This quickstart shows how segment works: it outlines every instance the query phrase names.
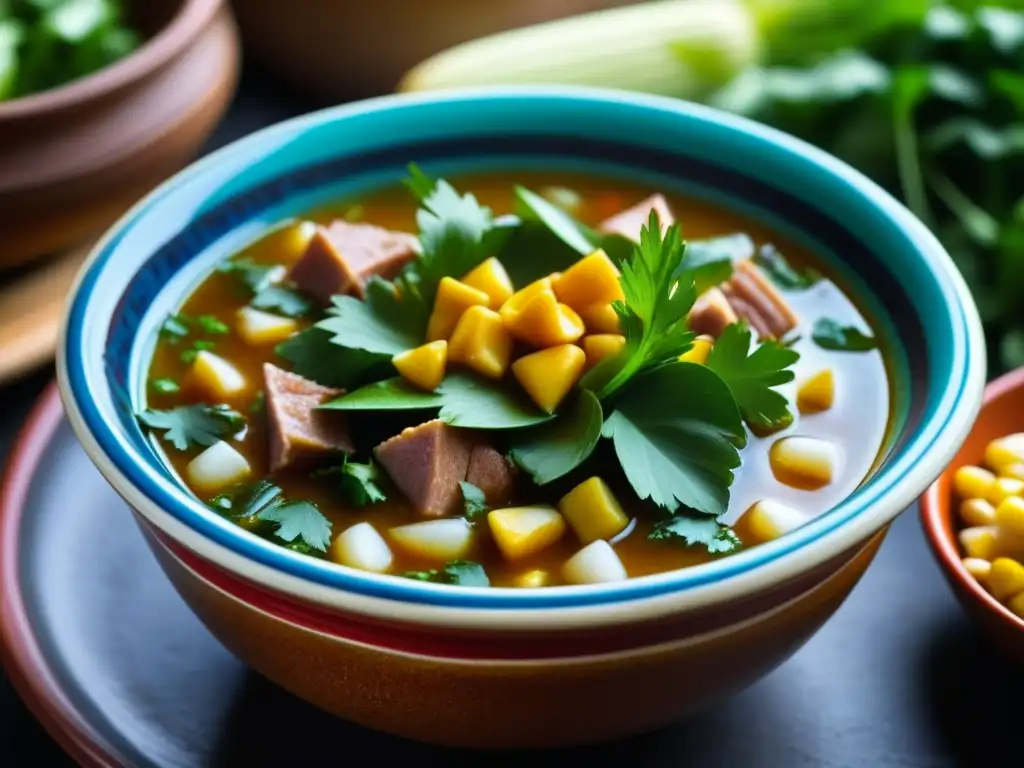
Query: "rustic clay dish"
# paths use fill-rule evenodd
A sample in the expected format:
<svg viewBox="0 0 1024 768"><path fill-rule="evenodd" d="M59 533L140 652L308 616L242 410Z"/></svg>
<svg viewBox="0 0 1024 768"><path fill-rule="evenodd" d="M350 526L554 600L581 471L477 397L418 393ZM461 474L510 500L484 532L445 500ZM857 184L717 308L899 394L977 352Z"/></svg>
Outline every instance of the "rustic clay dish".
<svg viewBox="0 0 1024 768"><path fill-rule="evenodd" d="M192 158L225 111L237 81L239 50L236 28L224 0L147 0L132 4L134 25L150 35L148 41L133 54L98 72L64 86L0 104L0 269L76 244L91 233L105 228L139 197Z"/></svg>
<svg viewBox="0 0 1024 768"><path fill-rule="evenodd" d="M985 347L980 320L966 285L935 238L892 197L843 163L793 138L743 119L680 101L594 89L526 87L460 90L377 99L320 112L268 128L211 155L161 186L116 225L94 250L79 277L57 351L59 383L69 422L100 471L134 510L147 540L178 591L216 637L255 669L308 701L359 724L425 741L474 747L557 746L598 741L659 727L753 683L798 649L838 608L874 555L888 524L938 476L969 431L982 399ZM700 566L607 584L536 589L456 587L358 571L288 550L248 533L202 504L172 475L140 428L134 412L144 406L146 361L161 324L213 265L275 221L403 177L410 160L441 173L524 168L572 169L636 179L672 193L711 197L812 241L870 311L890 352L894 415L878 470L841 504L782 538Z"/></svg>
<svg viewBox="0 0 1024 768"><path fill-rule="evenodd" d="M1024 620L1016 616L994 598L963 566L957 536L956 506L952 489L952 476L958 467L969 464L981 465L986 445L993 439L1010 433L1024 431L1024 367L1005 375L989 384L985 391L983 406L978 419L966 441L947 469L929 489L922 500L922 520L929 544L955 594L967 612L984 630L994 642L1013 658L1024 664Z"/></svg>

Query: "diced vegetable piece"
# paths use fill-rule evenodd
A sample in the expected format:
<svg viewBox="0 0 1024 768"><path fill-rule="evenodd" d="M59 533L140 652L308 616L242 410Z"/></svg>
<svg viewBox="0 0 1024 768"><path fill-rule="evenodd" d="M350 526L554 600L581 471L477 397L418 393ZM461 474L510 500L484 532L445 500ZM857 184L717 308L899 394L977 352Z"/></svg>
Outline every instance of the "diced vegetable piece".
<svg viewBox="0 0 1024 768"><path fill-rule="evenodd" d="M994 474L983 468L969 465L958 468L954 475L954 487L959 497L963 499L974 498L987 498L996 478Z"/></svg>
<svg viewBox="0 0 1024 768"><path fill-rule="evenodd" d="M1024 499L1016 496L1012 496L1003 500L996 509L994 517L996 524L1013 536L1024 540Z"/></svg>
<svg viewBox="0 0 1024 768"><path fill-rule="evenodd" d="M992 569L992 563L983 559L971 557L967 557L962 559L962 563L969 574L979 581L984 582L988 577Z"/></svg>
<svg viewBox="0 0 1024 768"><path fill-rule="evenodd" d="M959 541L967 556L991 561L1001 552L1001 544L998 526L974 526L960 530Z"/></svg>
<svg viewBox="0 0 1024 768"><path fill-rule="evenodd" d="M987 586L995 598L1001 602L1005 602L1019 594L1024 593L1024 565L1012 559L1005 557L1000 557L993 561L987 581Z"/></svg>
<svg viewBox="0 0 1024 768"><path fill-rule="evenodd" d="M499 311L504 320L509 321L534 297L542 293L549 293L554 297L551 281L551 277L544 277L533 282L513 294L501 307Z"/></svg>
<svg viewBox="0 0 1024 768"><path fill-rule="evenodd" d="M770 465L777 480L793 487L809 490L814 490L832 483L839 460L838 451L835 445L822 439L798 436L780 438L770 448Z"/></svg>
<svg viewBox="0 0 1024 768"><path fill-rule="evenodd" d="M464 558L470 551L473 541L473 529L470 523L462 518L450 518L420 522L396 527L389 529L389 535L393 542L412 555L440 562L445 562Z"/></svg>
<svg viewBox="0 0 1024 768"><path fill-rule="evenodd" d="M252 470L245 457L225 441L219 441L210 446L190 461L185 470L186 476L191 486L199 492L212 493L239 482L248 477Z"/></svg>
<svg viewBox="0 0 1024 768"><path fill-rule="evenodd" d="M489 307L490 297L484 292L463 283L450 277L443 277L439 283L434 306L428 322L426 341L448 340L465 312L471 307L478 306Z"/></svg>
<svg viewBox="0 0 1024 768"><path fill-rule="evenodd" d="M301 221L289 226L284 233L280 243L281 247L274 252L290 263L298 260L305 252L311 240L317 231L317 223L310 221Z"/></svg>
<svg viewBox="0 0 1024 768"><path fill-rule="evenodd" d="M966 526L993 525L996 520L996 510L994 506L985 499L975 498L977 499L967 499L962 502L959 509L960 518Z"/></svg>
<svg viewBox="0 0 1024 768"><path fill-rule="evenodd" d="M563 576L568 583L580 585L611 582L627 579L627 573L619 557L610 544L603 540L596 540L581 549L563 565Z"/></svg>
<svg viewBox="0 0 1024 768"><path fill-rule="evenodd" d="M210 398L219 400L239 395L247 389L247 383L245 377L230 363L222 358L204 350L197 353L192 368L190 377L193 384L200 389Z"/></svg>
<svg viewBox="0 0 1024 768"><path fill-rule="evenodd" d="M746 521L752 535L760 541L765 542L776 539L798 528L808 521L809 517L799 511L779 502L771 500L763 500L754 504L746 514Z"/></svg>
<svg viewBox="0 0 1024 768"><path fill-rule="evenodd" d="M1022 593L1011 599L1007 605L1011 612L1020 618L1024 618L1024 593Z"/></svg>
<svg viewBox="0 0 1024 768"><path fill-rule="evenodd" d="M535 569L522 574L515 579L514 586L521 588L537 588L547 586L550 582L550 575L547 571L539 569Z"/></svg>
<svg viewBox="0 0 1024 768"><path fill-rule="evenodd" d="M552 414L580 378L586 361L586 356L582 349L572 344L563 344L523 356L512 364L513 374L535 403L543 410Z"/></svg>
<svg viewBox="0 0 1024 768"><path fill-rule="evenodd" d="M489 295L491 309L497 310L514 294L514 286L505 268L497 258L491 257L479 265L461 279L464 284Z"/></svg>
<svg viewBox="0 0 1024 768"><path fill-rule="evenodd" d="M392 362L399 374L405 379L419 388L430 391L436 389L444 378L448 355L448 343L444 340L437 340L392 357Z"/></svg>
<svg viewBox="0 0 1024 768"><path fill-rule="evenodd" d="M584 544L614 537L628 526L629 519L610 489L602 478L595 476L582 482L562 498L557 506L580 540Z"/></svg>
<svg viewBox="0 0 1024 768"><path fill-rule="evenodd" d="M450 362L463 364L485 377L499 379L504 375L510 363L514 342L500 315L484 306L473 306L462 315L449 342L448 351L448 358Z"/></svg>
<svg viewBox="0 0 1024 768"><path fill-rule="evenodd" d="M594 304L625 300L619 280L619 271L603 250L599 249L579 260L552 282L552 287L559 301L579 312L585 310Z"/></svg>
<svg viewBox="0 0 1024 768"><path fill-rule="evenodd" d="M1000 471L1000 476L1020 480L1024 480L1024 463L1018 463L1003 467Z"/></svg>
<svg viewBox="0 0 1024 768"><path fill-rule="evenodd" d="M298 329L298 324L294 319L280 316L246 306L238 310L236 318L236 328L239 336L248 344L255 346L261 346L279 343L293 335Z"/></svg>
<svg viewBox="0 0 1024 768"><path fill-rule="evenodd" d="M1015 464L1024 463L1024 433L1017 433L993 440L986 447L984 458L985 464L996 473L1001 474L1003 469Z"/></svg>
<svg viewBox="0 0 1024 768"><path fill-rule="evenodd" d="M833 373L831 369L823 369L800 384L797 391L797 406L801 413L811 414L825 411L833 407L835 386Z"/></svg>
<svg viewBox="0 0 1024 768"><path fill-rule="evenodd" d="M370 522L365 521L349 527L335 538L330 549L330 557L335 562L349 567L372 572L383 573L389 570L393 563L393 555L387 543Z"/></svg>
<svg viewBox="0 0 1024 768"><path fill-rule="evenodd" d="M532 506L494 510L488 513L487 518L489 527L496 544L506 560L518 560L534 554L557 542L564 534L566 526L562 516L555 508L544 506Z"/></svg>
<svg viewBox="0 0 1024 768"><path fill-rule="evenodd" d="M701 335L695 339L691 348L679 356L679 361L704 364L709 356L714 344L714 340L711 336Z"/></svg>
<svg viewBox="0 0 1024 768"><path fill-rule="evenodd" d="M621 333L619 318L611 303L597 303L589 306L579 313L588 331L594 334L617 334Z"/></svg>
<svg viewBox="0 0 1024 768"><path fill-rule="evenodd" d="M586 369L593 367L606 358L615 356L625 347L625 337L618 334L594 334L583 337L582 342L586 360Z"/></svg>
<svg viewBox="0 0 1024 768"><path fill-rule="evenodd" d="M519 311L505 315L505 324L509 331L523 342L540 347L548 347L576 342L583 334L584 328L582 320L571 308L557 302L553 292L541 291L525 303Z"/></svg>
<svg viewBox="0 0 1024 768"><path fill-rule="evenodd" d="M1006 499L1013 497L1019 497L1024 495L1024 481L1006 477L997 477L990 488L987 497L989 501L997 506Z"/></svg>

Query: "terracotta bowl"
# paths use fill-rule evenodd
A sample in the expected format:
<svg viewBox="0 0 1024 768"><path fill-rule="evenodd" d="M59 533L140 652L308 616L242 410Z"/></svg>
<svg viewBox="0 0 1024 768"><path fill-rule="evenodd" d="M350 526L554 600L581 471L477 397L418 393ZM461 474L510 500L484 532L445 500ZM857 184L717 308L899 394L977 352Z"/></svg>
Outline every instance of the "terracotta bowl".
<svg viewBox="0 0 1024 768"><path fill-rule="evenodd" d="M108 226L141 196L192 158L224 113L236 86L240 44L230 11L223 0L148 0L132 4L134 25L150 35L146 43L133 54L96 73L59 88L0 103L0 269L67 247Z"/></svg>
<svg viewBox="0 0 1024 768"><path fill-rule="evenodd" d="M933 482L963 441L981 404L985 348L978 315L960 275L932 235L891 197L847 166L795 139L750 122L683 102L586 88L494 88L383 98L317 113L264 130L206 158L156 190L107 234L81 272L58 350L58 380L69 421L94 463L132 508L174 586L218 638L254 668L300 696L357 723L421 740L474 747L553 746L599 741L658 727L751 684L795 651L838 607L869 563L889 523ZM159 325L212 266L274 221L400 178L412 159L434 173L540 167L593 172L740 206L751 217L814 241L869 311L891 355L893 422L877 471L843 503L781 539L697 567L610 584L526 590L452 587L357 571L280 548L218 516L182 487L153 450L132 412L145 407L145 364Z"/></svg>
<svg viewBox="0 0 1024 768"><path fill-rule="evenodd" d="M1024 431L1024 367L1005 375L989 384L985 390L983 406L975 426L947 469L928 490L922 500L922 521L929 544L945 576L963 607L996 644L1017 661L1024 664L1024 621L995 599L964 567L957 537L959 526L951 478L958 467L969 464L981 465L986 445L993 439L1010 433Z"/></svg>

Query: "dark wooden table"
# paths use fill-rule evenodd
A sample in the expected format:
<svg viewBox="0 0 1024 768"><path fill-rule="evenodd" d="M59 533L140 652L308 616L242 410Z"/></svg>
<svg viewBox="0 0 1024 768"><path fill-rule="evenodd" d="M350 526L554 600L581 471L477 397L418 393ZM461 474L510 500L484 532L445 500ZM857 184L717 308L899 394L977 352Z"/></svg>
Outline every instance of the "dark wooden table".
<svg viewBox="0 0 1024 768"><path fill-rule="evenodd" d="M597 761L609 765L650 765L737 768L859 767L869 768L969 766L1011 768L1024 762L1024 672L997 657L959 610L925 547L915 508L899 518L868 574L832 621L788 663L745 694L670 731L652 735L625 749L611 745ZM210 150L268 124L308 110L312 106L286 92L263 73L248 67L238 96L226 120L210 142ZM4 764L56 767L72 764L21 703L6 677L0 673L0 752L15 759ZM0 389L0 460L4 459L31 404L53 374L47 369ZM447 765L503 765L535 760L524 756L455 754L443 761ZM434 765L439 752L432 749L422 765ZM564 763L549 754L535 762ZM279 756L267 765L286 766Z"/></svg>

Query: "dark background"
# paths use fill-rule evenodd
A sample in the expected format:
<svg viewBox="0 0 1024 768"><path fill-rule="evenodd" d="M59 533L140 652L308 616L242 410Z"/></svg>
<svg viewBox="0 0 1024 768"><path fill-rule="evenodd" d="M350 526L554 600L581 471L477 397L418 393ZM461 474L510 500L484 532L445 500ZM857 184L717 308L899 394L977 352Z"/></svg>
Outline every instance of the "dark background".
<svg viewBox="0 0 1024 768"><path fill-rule="evenodd" d="M870 571L832 621L790 661L749 691L670 730L594 749L532 755L483 755L420 747L392 739L374 737L339 722L333 723L253 675L250 720L256 737L244 765L290 766L307 764L294 739L302 740L305 724L308 736L321 742L308 746L322 755L332 741L340 764L371 759L377 764L459 765L558 764L579 760L597 765L720 766L727 768L863 767L868 768L969 766L1009 768L1024 764L1024 671L997 656L960 611L925 546L915 506L897 521ZM235 104L207 147L213 149L268 124L309 110L313 106L291 95L259 69L247 66ZM0 742L5 764L57 767L71 764L19 700L7 678L0 671ZM0 461L5 459L27 412L53 374L46 369L0 389ZM346 750L347 740L378 752L372 757Z"/></svg>

